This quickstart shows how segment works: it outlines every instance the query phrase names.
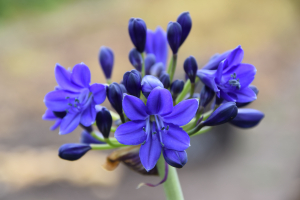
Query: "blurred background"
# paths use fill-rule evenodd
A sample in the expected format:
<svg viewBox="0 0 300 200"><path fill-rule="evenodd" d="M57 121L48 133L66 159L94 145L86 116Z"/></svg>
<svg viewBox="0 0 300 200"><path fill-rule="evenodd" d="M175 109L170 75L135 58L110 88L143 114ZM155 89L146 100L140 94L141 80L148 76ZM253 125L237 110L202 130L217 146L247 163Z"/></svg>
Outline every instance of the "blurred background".
<svg viewBox="0 0 300 200"><path fill-rule="evenodd" d="M300 91L298 81L300 77L300 2L296 0L254 0L250 1L226 0L177 1L173 0L112 0L108 1L84 0L0 0L0 166L0 200L50 200L54 199L75 200L86 199L90 200L105 199L117 200L136 199L165 199L162 186L154 188L143 187L137 190L136 186L141 182L157 183L161 180L157 177L147 177L136 173L121 165L113 172L104 171L101 166L109 152L90 152L77 162L70 162L59 159L56 151L64 143L78 142L80 135L79 127L74 133L59 137L58 131L51 132L49 128L53 123L40 119L45 110L43 98L56 84L54 76L54 67L57 62L66 67L71 67L80 62L87 64L92 72L92 82L105 82L104 76L99 66L97 56L99 48L103 45L111 47L115 54L115 64L112 80L119 82L125 72L132 69L128 59L128 53L133 46L130 41L127 28L129 17L143 18L149 28L154 30L159 24L165 30L169 21L175 21L181 12L189 11L193 21L192 31L180 50L176 74L176 78L184 79L183 60L190 55L196 56L200 68L204 65L213 54L224 52L241 44L245 52L244 62L253 64L258 69L254 83L260 91L257 101L248 106L265 112L265 117L258 127L248 130L238 129L229 125L221 126L205 134L193 138L191 146L188 150L189 161L183 169L178 170L184 194L187 200L203 199L208 200L300 200L300 152L299 113ZM104 105L109 107L107 100Z"/></svg>

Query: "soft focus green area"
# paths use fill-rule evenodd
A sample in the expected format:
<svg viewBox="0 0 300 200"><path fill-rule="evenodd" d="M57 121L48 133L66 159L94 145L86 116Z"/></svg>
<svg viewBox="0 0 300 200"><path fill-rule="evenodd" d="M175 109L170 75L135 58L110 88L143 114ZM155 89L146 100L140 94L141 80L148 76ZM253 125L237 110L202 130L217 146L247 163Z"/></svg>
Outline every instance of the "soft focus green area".
<svg viewBox="0 0 300 200"><path fill-rule="evenodd" d="M201 68L213 54L223 52L240 44L245 51L244 62L253 64L258 70L254 83L260 91L257 100L248 107L262 110L267 117L255 129L241 130L229 125L192 138L191 146L188 151L189 161L183 169L178 170L184 195L187 200L209 199L236 200L298 200L300 184L299 108L300 96L299 84L300 72L300 5L298 0L255 0L251 1L229 0L186 1L174 0L111 0L107 1L87 0L39 0L0 0L0 174L0 199L15 200L87 199L91 200L102 199L122 200L127 199L160 199L164 196L162 187L152 188L143 187L135 191L135 187L142 182L158 183L159 178L141 176L121 166L114 172L106 172L101 167L108 152L90 152L77 162L69 162L59 159L56 153L60 145L69 142L78 142L81 129L64 136L59 136L57 131L48 131L53 122L42 121L41 117L45 110L43 99L46 93L53 89L56 84L54 76L54 67L57 62L66 67L72 67L77 63L84 62L90 67L92 74L92 82L106 82L99 66L97 56L100 46L105 45L113 49L115 54L115 64L111 81L119 82L125 72L132 69L128 59L128 54L132 47L127 29L128 21L131 17L143 18L150 29L154 29L159 25L165 30L169 21L175 21L180 12L189 11L193 21L193 26L190 34L179 51L176 71L174 79L184 79L183 63L186 57L193 54ZM107 101L104 106L109 106Z"/></svg>

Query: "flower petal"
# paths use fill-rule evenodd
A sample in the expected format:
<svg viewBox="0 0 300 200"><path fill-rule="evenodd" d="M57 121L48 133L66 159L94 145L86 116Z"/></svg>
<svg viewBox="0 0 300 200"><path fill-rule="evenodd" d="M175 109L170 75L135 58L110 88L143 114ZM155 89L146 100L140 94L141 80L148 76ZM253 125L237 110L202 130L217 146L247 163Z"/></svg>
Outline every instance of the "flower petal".
<svg viewBox="0 0 300 200"><path fill-rule="evenodd" d="M67 134L71 132L76 129L76 128L79 124L80 123L81 113L77 112L69 112L62 120L60 127L60 129L59 134L62 135Z"/></svg>
<svg viewBox="0 0 300 200"><path fill-rule="evenodd" d="M65 97L69 97L73 95L69 93L62 90L58 90L56 91L52 91L47 94L44 99L44 102L47 108L53 111L57 111L57 112L61 111L65 111L68 107L69 109L69 104L68 106L69 100Z"/></svg>
<svg viewBox="0 0 300 200"><path fill-rule="evenodd" d="M229 93L227 94L236 96L236 102L243 103L249 102L253 101L257 99L257 97L254 91L248 87L246 87L246 88L238 90L236 90L234 94Z"/></svg>
<svg viewBox="0 0 300 200"><path fill-rule="evenodd" d="M136 145L140 144L146 140L146 134L143 128L146 124L144 120L140 121L132 121L122 124L117 128L115 133L114 135L117 140L122 144L129 145Z"/></svg>
<svg viewBox="0 0 300 200"><path fill-rule="evenodd" d="M215 74L216 70L208 70L202 69L197 71L197 75L203 83L204 84L213 90L214 90L215 93L219 93L219 90L216 84L214 78L215 80Z"/></svg>
<svg viewBox="0 0 300 200"><path fill-rule="evenodd" d="M147 113L150 115L158 114L161 115L165 115L171 113L173 109L173 102L171 94L168 90L160 87L156 87L156 88L152 90L148 97L147 104Z"/></svg>
<svg viewBox="0 0 300 200"><path fill-rule="evenodd" d="M227 62L226 60L223 60L219 65L215 75L215 80L216 84L220 84L222 79L223 72L223 68L225 64L226 66Z"/></svg>
<svg viewBox="0 0 300 200"><path fill-rule="evenodd" d="M129 95L125 95L123 99L122 106L123 104L123 109L127 117L131 120L145 120L148 115L146 111L146 106L142 100L134 96Z"/></svg>
<svg viewBox="0 0 300 200"><path fill-rule="evenodd" d="M165 123L169 126L169 130L166 130L166 129L162 131L162 143L163 143L165 148L179 151L183 151L187 149L190 145L190 138L189 136L183 129L176 125Z"/></svg>
<svg viewBox="0 0 300 200"><path fill-rule="evenodd" d="M87 127L91 125L92 125L95 120L96 116L96 112L95 105L94 103L90 103L90 105L83 111L80 122L82 122L80 123Z"/></svg>
<svg viewBox="0 0 300 200"><path fill-rule="evenodd" d="M168 114L169 115L162 116L164 122L171 123L180 126L182 126L188 123L195 115L197 111L198 107L198 100L196 99L190 99L181 102L174 107L172 113Z"/></svg>
<svg viewBox="0 0 300 200"><path fill-rule="evenodd" d="M93 97L95 104L100 104L104 102L106 98L106 86L102 84L94 83L94 84L90 86L90 90L93 94Z"/></svg>
<svg viewBox="0 0 300 200"><path fill-rule="evenodd" d="M42 117L43 120L54 120L58 119L50 109L46 109L46 110L43 116Z"/></svg>
<svg viewBox="0 0 300 200"><path fill-rule="evenodd" d="M80 63L75 65L72 70L71 81L77 85L81 87L85 87L85 88L89 87L89 86L91 79L91 74L89 68L84 63Z"/></svg>
<svg viewBox="0 0 300 200"><path fill-rule="evenodd" d="M57 126L60 126L62 119L57 119L53 126L51 127L50 128L51 131L53 131L57 128L59 127Z"/></svg>
<svg viewBox="0 0 300 200"><path fill-rule="evenodd" d="M146 170L147 171L149 171L154 168L161 154L161 151L162 149L160 141L158 137L158 134L150 134L148 140L145 142L146 143L141 145L140 151L139 153L141 162Z"/></svg>
<svg viewBox="0 0 300 200"><path fill-rule="evenodd" d="M172 166L177 168L181 168L186 164L188 160L187 157L187 153L184 151L178 151L172 150L165 148L163 150L163 154L164 158L168 164Z"/></svg>
<svg viewBox="0 0 300 200"><path fill-rule="evenodd" d="M76 85L71 82L71 72L65 69L65 68L58 64L56 64L55 71L55 77L58 84L62 89L67 90L74 92L76 92L82 88Z"/></svg>
<svg viewBox="0 0 300 200"><path fill-rule="evenodd" d="M234 66L241 63L243 59L244 56L244 52L240 45L232 51L228 56L226 59L228 61L228 65L227 66L229 67Z"/></svg>
<svg viewBox="0 0 300 200"><path fill-rule="evenodd" d="M165 32L159 25L155 30L152 43L153 47L153 52L150 53L153 53L156 57L156 62L162 62L165 68L166 66L166 65L168 54L168 48L167 37Z"/></svg>

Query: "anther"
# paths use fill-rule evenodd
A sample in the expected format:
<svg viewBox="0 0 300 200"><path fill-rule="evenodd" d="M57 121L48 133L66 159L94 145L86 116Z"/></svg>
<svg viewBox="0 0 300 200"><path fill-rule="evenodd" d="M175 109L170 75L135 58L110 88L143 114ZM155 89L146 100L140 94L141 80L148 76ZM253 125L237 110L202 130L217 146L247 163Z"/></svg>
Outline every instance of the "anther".
<svg viewBox="0 0 300 200"><path fill-rule="evenodd" d="M145 127L143 127L143 131L146 132Z"/></svg>
<svg viewBox="0 0 300 200"><path fill-rule="evenodd" d="M164 130L166 128L164 127L163 126L161 130Z"/></svg>
<svg viewBox="0 0 300 200"><path fill-rule="evenodd" d="M142 145L144 145L146 141L144 141L143 140Z"/></svg>
<svg viewBox="0 0 300 200"><path fill-rule="evenodd" d="M169 130L169 124L166 129L167 130Z"/></svg>
<svg viewBox="0 0 300 200"><path fill-rule="evenodd" d="M70 106L72 106L72 104L70 103L67 104Z"/></svg>
<svg viewBox="0 0 300 200"><path fill-rule="evenodd" d="M65 99L69 99L71 97L66 96L68 97L65 97Z"/></svg>
<svg viewBox="0 0 300 200"><path fill-rule="evenodd" d="M156 134L158 132L155 131L153 132L152 133L152 134Z"/></svg>
<svg viewBox="0 0 300 200"><path fill-rule="evenodd" d="M164 147L164 144L161 142L162 147Z"/></svg>

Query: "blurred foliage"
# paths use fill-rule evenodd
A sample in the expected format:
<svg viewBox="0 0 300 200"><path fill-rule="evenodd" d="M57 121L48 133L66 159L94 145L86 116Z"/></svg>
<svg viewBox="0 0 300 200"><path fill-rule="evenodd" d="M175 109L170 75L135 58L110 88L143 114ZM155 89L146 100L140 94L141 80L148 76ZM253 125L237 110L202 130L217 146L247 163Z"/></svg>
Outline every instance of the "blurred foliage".
<svg viewBox="0 0 300 200"><path fill-rule="evenodd" d="M14 19L24 15L29 15L47 11L51 10L58 7L60 5L64 4L68 2L71 2L71 0L0 0L0 22L1 22L8 19Z"/></svg>

